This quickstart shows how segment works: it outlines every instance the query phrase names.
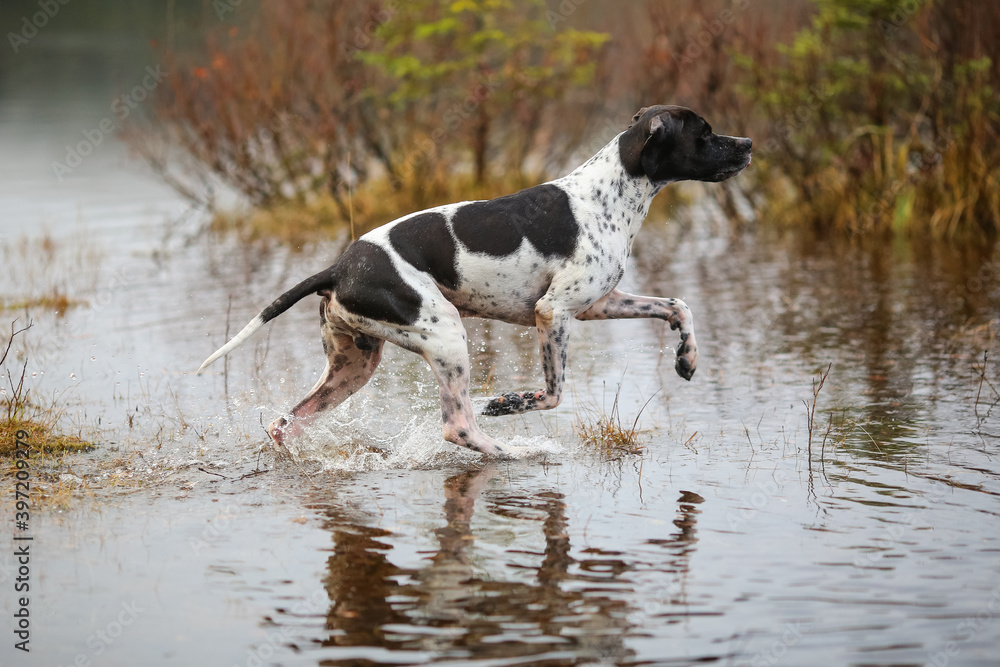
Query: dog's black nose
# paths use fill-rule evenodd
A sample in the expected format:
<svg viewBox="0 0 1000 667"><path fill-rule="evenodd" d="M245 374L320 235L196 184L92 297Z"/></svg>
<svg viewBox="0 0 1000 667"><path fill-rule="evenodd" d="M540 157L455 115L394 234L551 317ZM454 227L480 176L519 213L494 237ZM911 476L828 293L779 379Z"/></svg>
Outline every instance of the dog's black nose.
<svg viewBox="0 0 1000 667"><path fill-rule="evenodd" d="M748 149L752 148L752 139L747 137L739 139L738 144L741 148L744 147Z"/></svg>

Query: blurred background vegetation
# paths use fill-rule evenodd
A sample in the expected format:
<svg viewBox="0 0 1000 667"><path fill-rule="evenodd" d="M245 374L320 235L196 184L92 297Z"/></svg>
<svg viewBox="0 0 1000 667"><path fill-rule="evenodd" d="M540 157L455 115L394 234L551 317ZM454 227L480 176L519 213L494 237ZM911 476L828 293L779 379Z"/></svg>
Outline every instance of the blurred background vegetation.
<svg viewBox="0 0 1000 667"><path fill-rule="evenodd" d="M736 225L768 225L855 236L901 235L974 240L995 237L1000 226L1000 96L1000 3L969 0L648 0L614 3L592 0L172 0L166 3L140 3L158 28L147 37L170 75L144 107L146 121L122 128L128 142L167 182L194 201L213 205L220 190L236 190L253 206L250 216L220 213L220 222L323 228L355 221L360 231L419 208L451 201L494 196L566 173L612 138L641 105L675 103L693 107L723 133L749 135L755 140L755 162L744 176L701 193L715 199ZM83 17L87 9L65 7Z"/></svg>

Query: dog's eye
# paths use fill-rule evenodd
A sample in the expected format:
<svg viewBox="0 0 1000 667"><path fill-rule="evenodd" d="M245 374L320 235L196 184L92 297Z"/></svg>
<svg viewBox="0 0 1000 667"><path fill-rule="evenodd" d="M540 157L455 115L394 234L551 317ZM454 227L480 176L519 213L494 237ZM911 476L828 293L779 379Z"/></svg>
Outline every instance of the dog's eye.
<svg viewBox="0 0 1000 667"><path fill-rule="evenodd" d="M701 135L701 138L705 139L709 138L712 134L712 131L710 126L705 126Z"/></svg>

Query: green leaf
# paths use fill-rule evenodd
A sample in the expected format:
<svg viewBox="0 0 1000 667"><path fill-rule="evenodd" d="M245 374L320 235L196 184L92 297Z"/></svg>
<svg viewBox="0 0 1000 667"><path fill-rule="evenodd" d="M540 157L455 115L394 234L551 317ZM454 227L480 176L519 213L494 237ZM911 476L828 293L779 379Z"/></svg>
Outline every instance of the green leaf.
<svg viewBox="0 0 1000 667"><path fill-rule="evenodd" d="M913 188L908 187L901 191L896 198L892 227L897 233L905 231L911 223L913 214L915 195Z"/></svg>
<svg viewBox="0 0 1000 667"><path fill-rule="evenodd" d="M438 35L447 35L452 33L458 28L458 21L452 17L447 17L435 22L418 25L414 33L414 38L418 40L424 40L430 37Z"/></svg>

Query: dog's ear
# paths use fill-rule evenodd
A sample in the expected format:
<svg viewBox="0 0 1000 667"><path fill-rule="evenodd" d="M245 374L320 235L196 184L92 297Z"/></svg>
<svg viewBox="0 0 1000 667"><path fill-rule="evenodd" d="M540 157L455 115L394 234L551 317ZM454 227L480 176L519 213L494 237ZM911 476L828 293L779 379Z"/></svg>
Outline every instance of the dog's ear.
<svg viewBox="0 0 1000 667"><path fill-rule="evenodd" d="M619 155L626 172L632 176L651 176L666 154L673 146L677 122L670 112L650 114L643 119L643 114L650 109L646 107L640 111L633 123L619 139Z"/></svg>
<svg viewBox="0 0 1000 667"><path fill-rule="evenodd" d="M641 118L642 114L646 112L650 107L642 107L632 118L629 126L630 128L634 124Z"/></svg>
<svg viewBox="0 0 1000 667"><path fill-rule="evenodd" d="M658 180L653 175L662 170L671 153L676 145L676 140L681 128L681 121L672 114L658 114L651 118L649 124L649 134L641 152L641 163L644 173L653 181Z"/></svg>
<svg viewBox="0 0 1000 667"><path fill-rule="evenodd" d="M643 175L644 173L641 161L641 153L646 141L649 137L649 119L642 123L642 116L650 107L643 107L633 117L632 122L621 136L619 140L619 155L626 172L633 177Z"/></svg>

